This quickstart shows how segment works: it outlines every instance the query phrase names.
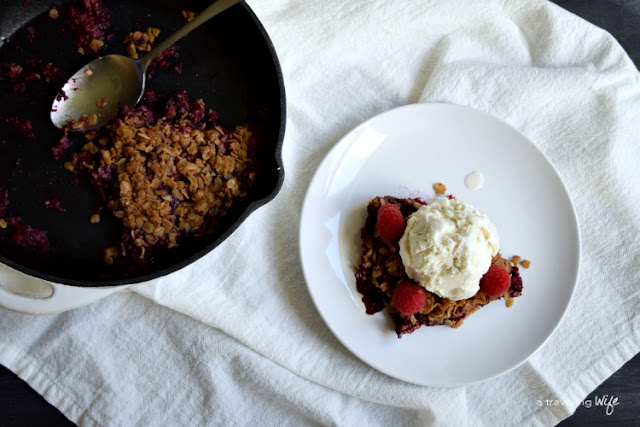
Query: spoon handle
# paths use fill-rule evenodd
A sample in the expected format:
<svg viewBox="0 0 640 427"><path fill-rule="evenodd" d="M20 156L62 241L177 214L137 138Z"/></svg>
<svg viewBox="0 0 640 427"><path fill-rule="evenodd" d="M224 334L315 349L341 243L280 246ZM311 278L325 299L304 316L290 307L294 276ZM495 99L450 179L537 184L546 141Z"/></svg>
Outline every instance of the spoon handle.
<svg viewBox="0 0 640 427"><path fill-rule="evenodd" d="M243 0L217 0L198 15L191 21L158 44L142 58L145 69L160 54L174 43L210 19L234 5L241 2Z"/></svg>

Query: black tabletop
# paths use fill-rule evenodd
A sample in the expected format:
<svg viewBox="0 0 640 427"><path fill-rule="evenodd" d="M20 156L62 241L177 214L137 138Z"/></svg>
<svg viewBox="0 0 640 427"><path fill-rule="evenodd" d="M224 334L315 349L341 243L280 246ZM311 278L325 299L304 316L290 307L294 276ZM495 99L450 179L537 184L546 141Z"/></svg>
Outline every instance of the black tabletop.
<svg viewBox="0 0 640 427"><path fill-rule="evenodd" d="M574 415L559 424L563 427L578 426L582 427L606 425L640 426L640 355L637 355L590 394L576 411ZM640 0L552 0L558 5L609 31L626 50L636 65L640 69ZM37 393L10 371L0 365L0 427L24 425L33 426L73 426L57 409L50 405ZM597 405L596 401L617 399L618 405L614 406L613 413L607 413L606 406ZM555 402L544 402L551 405Z"/></svg>

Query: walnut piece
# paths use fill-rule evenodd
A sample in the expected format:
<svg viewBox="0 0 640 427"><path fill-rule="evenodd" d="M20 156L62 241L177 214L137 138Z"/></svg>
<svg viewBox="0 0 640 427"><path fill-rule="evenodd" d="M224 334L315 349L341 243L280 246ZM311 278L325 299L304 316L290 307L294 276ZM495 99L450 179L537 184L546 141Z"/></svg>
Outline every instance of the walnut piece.
<svg viewBox="0 0 640 427"><path fill-rule="evenodd" d="M134 59L140 58L138 52L148 52L152 49L152 45L161 31L157 28L148 27L145 32L137 31L130 33L125 37L124 42L127 46L126 47L127 54Z"/></svg>
<svg viewBox="0 0 640 427"><path fill-rule="evenodd" d="M446 186L442 183L437 183L433 185L433 188L437 195L441 195L445 194L446 190Z"/></svg>
<svg viewBox="0 0 640 427"><path fill-rule="evenodd" d="M195 17L196 15L195 13L190 11L182 10L182 16L186 18L188 22L192 21Z"/></svg>
<svg viewBox="0 0 640 427"><path fill-rule="evenodd" d="M120 250L116 247L109 247L104 249L103 254L103 258L104 262L108 265L112 265L116 257L120 256Z"/></svg>
<svg viewBox="0 0 640 427"><path fill-rule="evenodd" d="M90 44L90 48L95 52L97 52L103 45L104 47L104 43L102 40L94 39L93 39Z"/></svg>

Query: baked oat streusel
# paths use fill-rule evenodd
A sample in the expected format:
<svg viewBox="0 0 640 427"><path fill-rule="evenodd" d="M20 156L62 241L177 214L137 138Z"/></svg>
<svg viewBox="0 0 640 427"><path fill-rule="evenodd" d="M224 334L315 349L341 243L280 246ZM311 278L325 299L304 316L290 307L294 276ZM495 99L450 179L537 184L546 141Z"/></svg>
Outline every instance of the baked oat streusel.
<svg viewBox="0 0 640 427"><path fill-rule="evenodd" d="M109 209L124 225L123 243L120 254L145 260L153 247L175 247L183 237L196 237L214 232L220 220L238 200L243 199L256 178L255 159L255 138L246 124L229 131L216 124L217 114L210 110L207 114L202 99L189 104L185 92L180 92L166 101L164 110L160 116L145 104L135 108L124 108L119 118L97 131L85 133L86 142L81 153L73 155L73 161L65 166L69 169L90 171L92 183L99 188ZM105 262L112 263L119 254L111 248L105 252Z"/></svg>
<svg viewBox="0 0 640 427"><path fill-rule="evenodd" d="M136 31L132 32L125 37L124 41L127 53L131 58L138 59L139 57L139 52L149 52L152 48L153 44L161 31L157 28L148 27L146 31Z"/></svg>

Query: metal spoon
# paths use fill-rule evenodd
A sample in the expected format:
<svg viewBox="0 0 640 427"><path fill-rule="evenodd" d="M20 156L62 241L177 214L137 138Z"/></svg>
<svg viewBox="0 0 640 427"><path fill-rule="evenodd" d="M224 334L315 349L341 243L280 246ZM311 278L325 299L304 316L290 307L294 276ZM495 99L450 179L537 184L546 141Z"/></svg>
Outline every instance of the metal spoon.
<svg viewBox="0 0 640 427"><path fill-rule="evenodd" d="M67 81L53 103L51 111L51 119L54 125L59 128L67 127L70 131L84 131L98 128L109 122L123 105L132 107L138 102L144 93L147 68L156 57L174 43L205 22L243 0L217 0L183 27L157 45L142 58L134 59L120 55L108 55L97 59L84 66Z"/></svg>

